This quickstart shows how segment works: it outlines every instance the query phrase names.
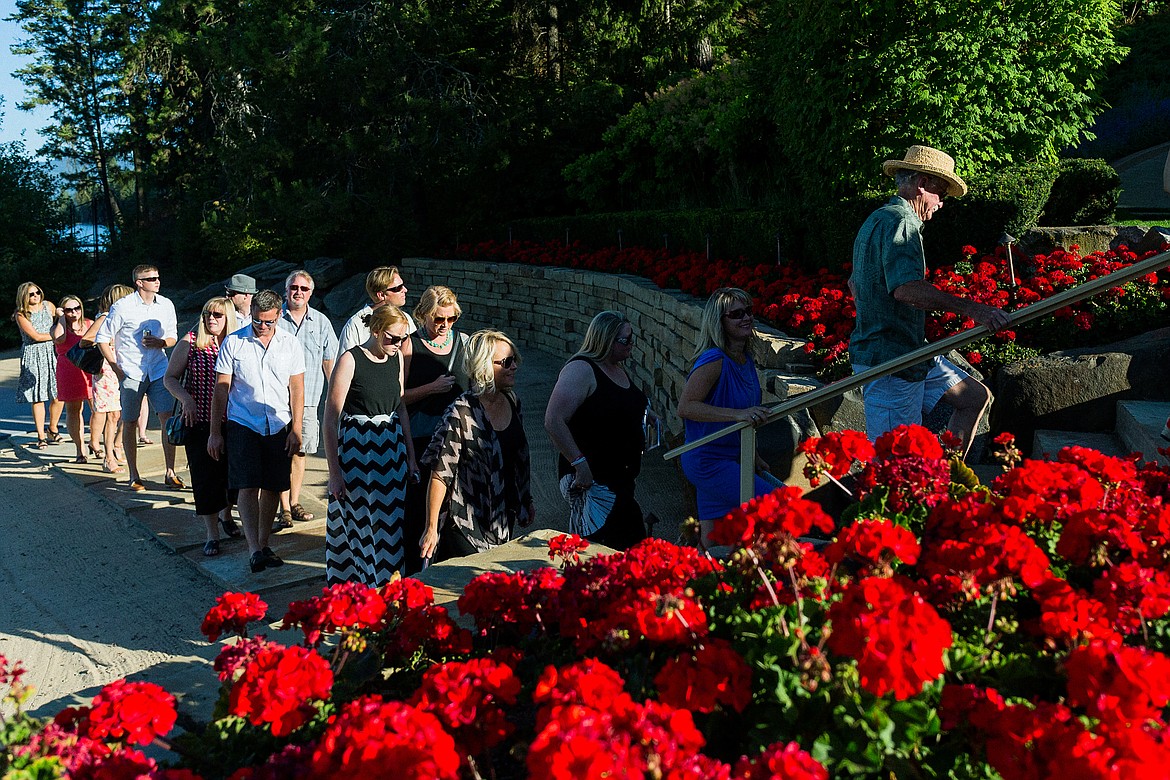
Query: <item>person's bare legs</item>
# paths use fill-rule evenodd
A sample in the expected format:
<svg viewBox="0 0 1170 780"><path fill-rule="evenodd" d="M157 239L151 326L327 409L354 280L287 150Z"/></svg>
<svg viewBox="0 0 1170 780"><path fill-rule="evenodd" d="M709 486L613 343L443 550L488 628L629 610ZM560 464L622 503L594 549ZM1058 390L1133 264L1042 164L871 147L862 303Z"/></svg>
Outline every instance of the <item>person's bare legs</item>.
<svg viewBox="0 0 1170 780"><path fill-rule="evenodd" d="M269 518L264 522L258 522L258 539L261 549L269 548L269 541L272 531L272 522L269 520L275 516L279 502L280 493L268 490L260 490L258 500L259 513L258 518Z"/></svg>
<svg viewBox="0 0 1170 780"><path fill-rule="evenodd" d="M147 440L149 413L148 396L144 395L142 400L136 425L137 433L137 440Z"/></svg>
<svg viewBox="0 0 1170 780"><path fill-rule="evenodd" d="M239 514L241 524L250 554L258 552L263 548L260 538L260 513L259 496L261 491L257 488L239 489L237 501L237 510ZM264 543L267 544L267 533L264 538Z"/></svg>
<svg viewBox="0 0 1170 780"><path fill-rule="evenodd" d="M292 456L290 472L290 490L280 493L280 509L285 512L291 512L291 506L300 503L300 496L306 472L306 455L298 453Z"/></svg>
<svg viewBox="0 0 1170 780"><path fill-rule="evenodd" d="M172 445L165 434L167 421L172 416L170 411L160 411L158 413L164 457L166 467L165 478L176 477L175 471L176 449L175 445Z"/></svg>
<svg viewBox="0 0 1170 780"><path fill-rule="evenodd" d="M32 412L36 434L38 441L42 441L46 440L46 409L45 402L34 402L32 405Z"/></svg>
<svg viewBox="0 0 1170 780"><path fill-rule="evenodd" d="M82 427L82 411L83 401L70 401L65 403L67 429L70 437L75 445L77 462L86 462L84 447L84 435Z"/></svg>
<svg viewBox="0 0 1170 780"><path fill-rule="evenodd" d="M48 433L59 435L59 425L62 412L65 407L64 403L54 398L49 403Z"/></svg>
<svg viewBox="0 0 1170 780"><path fill-rule="evenodd" d="M108 416L108 412L99 412L95 410L91 401L91 411L89 433L89 444L90 450L94 453L105 453L103 442L103 437Z"/></svg>
<svg viewBox="0 0 1170 780"><path fill-rule="evenodd" d="M961 455L965 459L970 449L975 433L980 421L990 406L992 399L991 391L980 381L971 376L944 392L942 399L951 405L954 410L947 428L961 440Z"/></svg>

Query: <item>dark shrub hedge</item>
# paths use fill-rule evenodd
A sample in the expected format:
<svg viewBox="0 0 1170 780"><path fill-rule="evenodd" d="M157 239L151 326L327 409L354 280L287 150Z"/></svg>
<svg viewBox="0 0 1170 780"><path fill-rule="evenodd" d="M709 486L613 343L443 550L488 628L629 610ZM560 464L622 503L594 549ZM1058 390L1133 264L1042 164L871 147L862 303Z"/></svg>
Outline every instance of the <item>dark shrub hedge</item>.
<svg viewBox="0 0 1170 780"><path fill-rule="evenodd" d="M1047 226L1064 226L1106 224L1113 220L1120 191L1120 178L1112 166L1100 159L1066 159L1059 162L1058 172L1039 224Z"/></svg>

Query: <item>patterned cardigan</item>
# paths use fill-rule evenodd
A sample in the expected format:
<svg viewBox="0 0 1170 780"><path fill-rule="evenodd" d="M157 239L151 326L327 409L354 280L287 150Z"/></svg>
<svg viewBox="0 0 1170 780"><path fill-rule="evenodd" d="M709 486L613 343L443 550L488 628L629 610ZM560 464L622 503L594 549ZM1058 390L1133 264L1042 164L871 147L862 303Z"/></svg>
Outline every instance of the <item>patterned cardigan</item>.
<svg viewBox="0 0 1170 780"><path fill-rule="evenodd" d="M505 476L501 446L484 407L471 390L458 397L447 409L421 461L449 487L448 499L440 511L439 526L442 531L451 523L480 552L510 541L515 521L527 525L531 505L529 448L521 428L521 445L513 474ZM519 517L509 517L505 506L505 483L514 478L521 505ZM521 420L519 399L511 399L515 416Z"/></svg>

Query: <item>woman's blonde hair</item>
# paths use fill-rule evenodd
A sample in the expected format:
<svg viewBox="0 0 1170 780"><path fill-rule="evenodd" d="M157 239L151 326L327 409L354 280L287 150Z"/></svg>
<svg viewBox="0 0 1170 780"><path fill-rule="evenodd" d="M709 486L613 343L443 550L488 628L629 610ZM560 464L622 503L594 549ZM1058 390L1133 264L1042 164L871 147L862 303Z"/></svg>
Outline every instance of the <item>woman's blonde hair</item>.
<svg viewBox="0 0 1170 780"><path fill-rule="evenodd" d="M726 353L726 339L723 324L724 314L733 308L735 304L740 304L750 311L753 305L751 296L745 291L739 288L726 287L717 289L710 297L703 310L697 348L692 360L696 359L710 348L718 348ZM745 346L745 354L757 358L759 340L753 328Z"/></svg>
<svg viewBox="0 0 1170 780"><path fill-rule="evenodd" d="M612 310L599 312L590 322L585 333L582 344L573 357L579 356L597 360L604 360L612 350L614 342L623 326L630 322L622 312Z"/></svg>
<svg viewBox="0 0 1170 780"><path fill-rule="evenodd" d="M504 342L511 347L517 368L522 362L520 353L513 341L502 332L495 330L481 330L471 336L463 360L464 370L468 377L473 393L478 396L495 391L493 356L497 343Z"/></svg>
<svg viewBox="0 0 1170 780"><path fill-rule="evenodd" d="M422 294L413 312L416 323L421 327L431 322L439 308L450 306L454 308L455 316L459 317L463 314L455 293L449 288L438 284L427 288Z"/></svg>
<svg viewBox="0 0 1170 780"><path fill-rule="evenodd" d="M69 294L71 295L66 295L60 300L59 305L61 308L65 308L68 301L76 301L80 309L79 321L84 323L85 317L84 302L77 296Z"/></svg>
<svg viewBox="0 0 1170 780"><path fill-rule="evenodd" d="M133 293L135 289L123 283L109 285L103 292L99 300L98 307L98 314L107 313L114 303L124 297Z"/></svg>
<svg viewBox="0 0 1170 780"><path fill-rule="evenodd" d="M195 332L196 334L193 345L197 349L204 349L210 345L215 336L208 332L206 328L205 317L208 312L217 312L225 314L225 326L220 338L220 342L229 334L237 330L239 326L234 306L230 299L219 295L208 300L202 308Z"/></svg>
<svg viewBox="0 0 1170 780"><path fill-rule="evenodd" d="M409 329L409 319L405 313L392 304L381 304L373 309L371 313L363 318L370 330L371 334L385 333L392 326L396 324L405 324Z"/></svg>
<svg viewBox="0 0 1170 780"><path fill-rule="evenodd" d="M29 304L30 291L34 289L41 291L41 303L43 304L45 300L43 287L32 282L25 282L18 286L15 299L15 313L22 314L26 317L31 316L32 310Z"/></svg>

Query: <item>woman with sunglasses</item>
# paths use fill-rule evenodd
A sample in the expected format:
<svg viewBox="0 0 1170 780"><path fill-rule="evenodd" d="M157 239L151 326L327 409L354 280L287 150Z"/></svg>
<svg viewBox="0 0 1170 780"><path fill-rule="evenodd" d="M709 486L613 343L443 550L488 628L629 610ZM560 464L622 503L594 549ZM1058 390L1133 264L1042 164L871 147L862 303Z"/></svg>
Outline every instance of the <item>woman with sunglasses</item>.
<svg viewBox="0 0 1170 780"><path fill-rule="evenodd" d="M328 487L330 496L326 528L326 578L328 585L355 580L373 588L383 585L403 566L404 546L412 541L404 536L403 519L406 484L417 469L409 422L403 397L404 369L401 352L403 343L408 339L409 317L394 305L386 304L375 307L365 322L371 333L366 341L339 355L332 374L324 420L324 441L329 470Z"/></svg>
<svg viewBox="0 0 1170 780"><path fill-rule="evenodd" d="M482 330L470 337L464 363L471 387L449 406L422 460L432 471L427 494L427 525L419 544L424 561L471 555L510 541L515 525L528 526L535 520L535 509L530 490L531 479L529 450L523 426L519 401L514 394L515 376L521 360L513 342L500 331Z"/></svg>
<svg viewBox="0 0 1170 780"><path fill-rule="evenodd" d="M635 498L635 479L639 473L644 445L643 421L647 408L647 395L632 382L622 364L632 355L635 339L632 325L620 311L603 311L595 316L588 326L580 349L563 367L550 397L544 422L553 444L559 452L558 473L566 499L574 492L588 490L595 482L613 491L615 500L603 525L596 529L584 528L590 540L617 549L626 549L645 538L645 528L641 510Z"/></svg>
<svg viewBox="0 0 1170 780"><path fill-rule="evenodd" d="M403 397L410 416L410 424L415 452L424 452L448 406L470 386L463 362L469 336L456 330L455 325L462 313L454 292L445 286L431 286L424 291L414 311L414 319L420 328L409 337L411 346ZM425 526L426 494L430 479L430 469L420 464L419 480L407 485L405 524L405 535L410 542L421 537ZM413 574L421 570L422 561L417 547L409 542L406 546L404 573Z"/></svg>
<svg viewBox="0 0 1170 780"><path fill-rule="evenodd" d="M92 380L90 374L83 371L67 359L66 355L71 348L81 342L93 321L85 319L82 301L77 296L67 295L62 299L57 318L51 330L56 349L57 403L64 405L67 417L67 428L76 448L75 462L83 464L89 462L84 450L84 437L82 416L84 404L92 399ZM60 409L59 405L54 413L51 407L51 420L59 417ZM94 456L100 457L99 453L91 446Z"/></svg>
<svg viewBox="0 0 1170 780"><path fill-rule="evenodd" d="M45 449L50 442L55 443L61 440L60 434L54 430L46 439L46 406L57 396L56 375L56 361L53 338L50 332L54 322L55 308L51 302L45 300L43 290L33 282L25 282L18 286L12 318L21 333L21 363L16 399L18 403L31 403L37 438L36 449Z"/></svg>
<svg viewBox="0 0 1170 780"><path fill-rule="evenodd" d="M681 394L677 411L685 423L686 442L691 442L726 427L728 423L744 421L756 426L766 422L768 410L761 405L761 387L754 359L757 348L750 295L738 288L720 288L713 293L704 309L693 367ZM684 473L696 490L698 513L704 544L718 521L739 505L740 449L738 433L732 433L684 454L681 459ZM753 492L758 496L770 492L774 485L756 475ZM757 475L767 472L768 466L756 453L754 465Z"/></svg>
<svg viewBox="0 0 1170 780"><path fill-rule="evenodd" d="M181 405L180 411L187 434L184 444L190 474L196 514L204 521L206 536L202 554L210 557L220 554L220 524L228 538L238 538L242 534L230 514L236 499L235 491L228 491L228 458L215 459L209 455L207 446L211 428L211 408L217 380L215 369L222 341L237 328L236 311L230 299L223 297L213 297L204 304L197 327L178 341L170 357L163 382L165 387Z"/></svg>

